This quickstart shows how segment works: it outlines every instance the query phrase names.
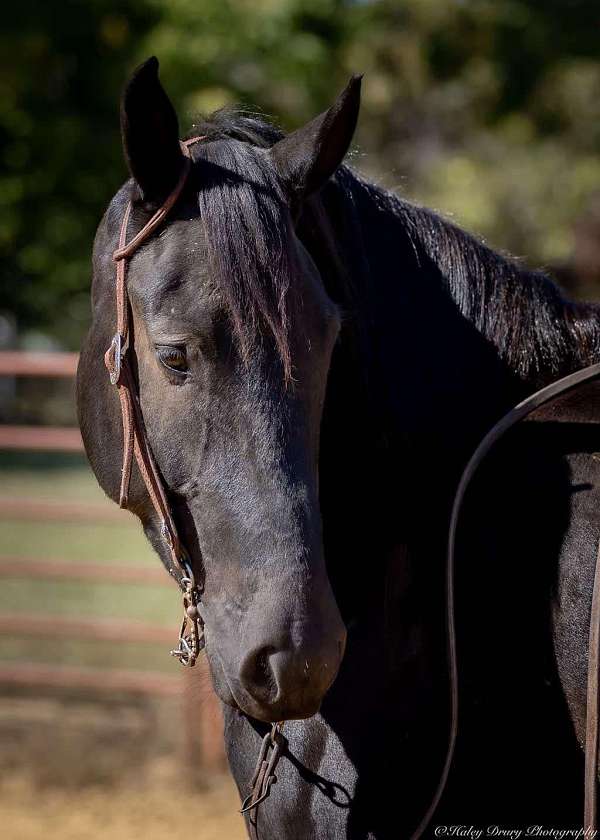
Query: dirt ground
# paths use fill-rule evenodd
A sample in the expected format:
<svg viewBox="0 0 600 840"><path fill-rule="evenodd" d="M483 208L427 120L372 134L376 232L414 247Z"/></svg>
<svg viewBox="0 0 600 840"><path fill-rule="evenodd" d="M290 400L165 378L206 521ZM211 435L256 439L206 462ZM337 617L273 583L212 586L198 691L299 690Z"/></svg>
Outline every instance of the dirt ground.
<svg viewBox="0 0 600 840"><path fill-rule="evenodd" d="M79 791L59 789L39 789L22 780L3 780L0 786L0 835L3 840L100 840L177 840L192 837L202 840L242 840L247 837L239 811L239 800L231 782L225 779L204 792L186 793L172 788L147 790L83 789Z"/></svg>

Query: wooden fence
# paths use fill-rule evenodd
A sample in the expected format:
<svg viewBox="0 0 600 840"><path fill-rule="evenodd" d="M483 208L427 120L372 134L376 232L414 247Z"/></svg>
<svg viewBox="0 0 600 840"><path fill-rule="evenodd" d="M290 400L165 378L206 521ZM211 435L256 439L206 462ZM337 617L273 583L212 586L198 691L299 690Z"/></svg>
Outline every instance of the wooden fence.
<svg viewBox="0 0 600 840"><path fill-rule="evenodd" d="M181 669L176 675L118 668L94 668L34 662L0 662L0 685L30 688L158 695L180 699L180 711L185 732L186 770L200 766L205 774L224 769L224 759L219 708L215 697L209 689L206 663L202 660L194 669ZM140 621L88 617L61 617L32 613L4 613L0 617L0 636L61 640L73 639L97 642L174 645L178 626L170 628ZM116 566L93 563L10 555L0 557L0 578L33 581L45 580L113 584L135 587L151 585L176 586L162 568L142 568L124 564ZM103 522L122 521L123 513L113 506L78 502L53 502L0 496L0 519ZM0 425L0 449L57 452L83 452L79 429ZM0 352L0 376L54 377L73 378L77 365L77 354ZM198 697L198 684L202 684L202 698ZM173 588L173 597L178 599L178 592Z"/></svg>

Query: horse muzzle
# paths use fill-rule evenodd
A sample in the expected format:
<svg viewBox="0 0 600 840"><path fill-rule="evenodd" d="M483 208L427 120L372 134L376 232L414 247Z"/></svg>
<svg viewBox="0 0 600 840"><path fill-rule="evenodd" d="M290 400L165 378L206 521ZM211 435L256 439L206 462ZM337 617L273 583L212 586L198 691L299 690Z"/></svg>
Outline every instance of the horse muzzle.
<svg viewBox="0 0 600 840"><path fill-rule="evenodd" d="M222 701L237 708L250 717L270 723L282 720L308 718L318 712L324 696L336 678L344 653L346 641L346 630L334 601L334 609L327 622L319 621L317 626L303 625L302 631L276 633L268 620L261 624L265 629L263 633L249 630L245 621L245 632L237 635L237 650L232 650L231 645L219 646L218 635L210 632L211 621L207 620L207 651L215 688Z"/></svg>

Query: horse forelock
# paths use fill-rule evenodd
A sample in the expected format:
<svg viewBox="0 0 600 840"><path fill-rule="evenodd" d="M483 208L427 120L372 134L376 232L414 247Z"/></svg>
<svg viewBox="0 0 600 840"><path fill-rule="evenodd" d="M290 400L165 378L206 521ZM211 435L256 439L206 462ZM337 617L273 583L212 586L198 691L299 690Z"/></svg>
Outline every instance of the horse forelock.
<svg viewBox="0 0 600 840"><path fill-rule="evenodd" d="M195 187L201 222L205 228L212 281L221 293L243 356L247 357L258 340L266 331L274 340L287 380L292 376L290 346L289 295L293 282L294 262L291 251L291 220L277 175L264 150L282 135L269 124L247 114L238 112L218 112L211 120L195 126L194 131L203 135L203 140L193 147Z"/></svg>

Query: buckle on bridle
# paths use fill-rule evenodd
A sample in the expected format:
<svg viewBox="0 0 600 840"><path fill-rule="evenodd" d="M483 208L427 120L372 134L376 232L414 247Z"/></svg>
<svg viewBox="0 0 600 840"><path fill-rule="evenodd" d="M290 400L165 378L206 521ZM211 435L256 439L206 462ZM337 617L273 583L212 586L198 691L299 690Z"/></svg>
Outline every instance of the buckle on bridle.
<svg viewBox="0 0 600 840"><path fill-rule="evenodd" d="M178 560L186 573L180 580L180 584L183 590L183 616L179 636L178 646L169 652L185 667L193 667L201 651L205 645L203 623L198 608L200 600L200 593L196 585L192 568L185 554Z"/></svg>
<svg viewBox="0 0 600 840"><path fill-rule="evenodd" d="M197 606L197 592L184 594L183 603L184 611L179 635L178 646L169 652L174 657L185 667L193 667L201 651L205 647L204 632Z"/></svg>
<svg viewBox="0 0 600 840"><path fill-rule="evenodd" d="M125 352L123 348L123 339L120 333L117 332L113 337L111 343L105 356L105 361L109 374L110 381L112 385L117 385L119 381L120 377L123 357Z"/></svg>
<svg viewBox="0 0 600 840"><path fill-rule="evenodd" d="M190 633L185 636L180 635L178 647L170 651L170 655L174 657L185 667L193 667L195 664L200 653L204 646L204 640L203 633L196 634Z"/></svg>

